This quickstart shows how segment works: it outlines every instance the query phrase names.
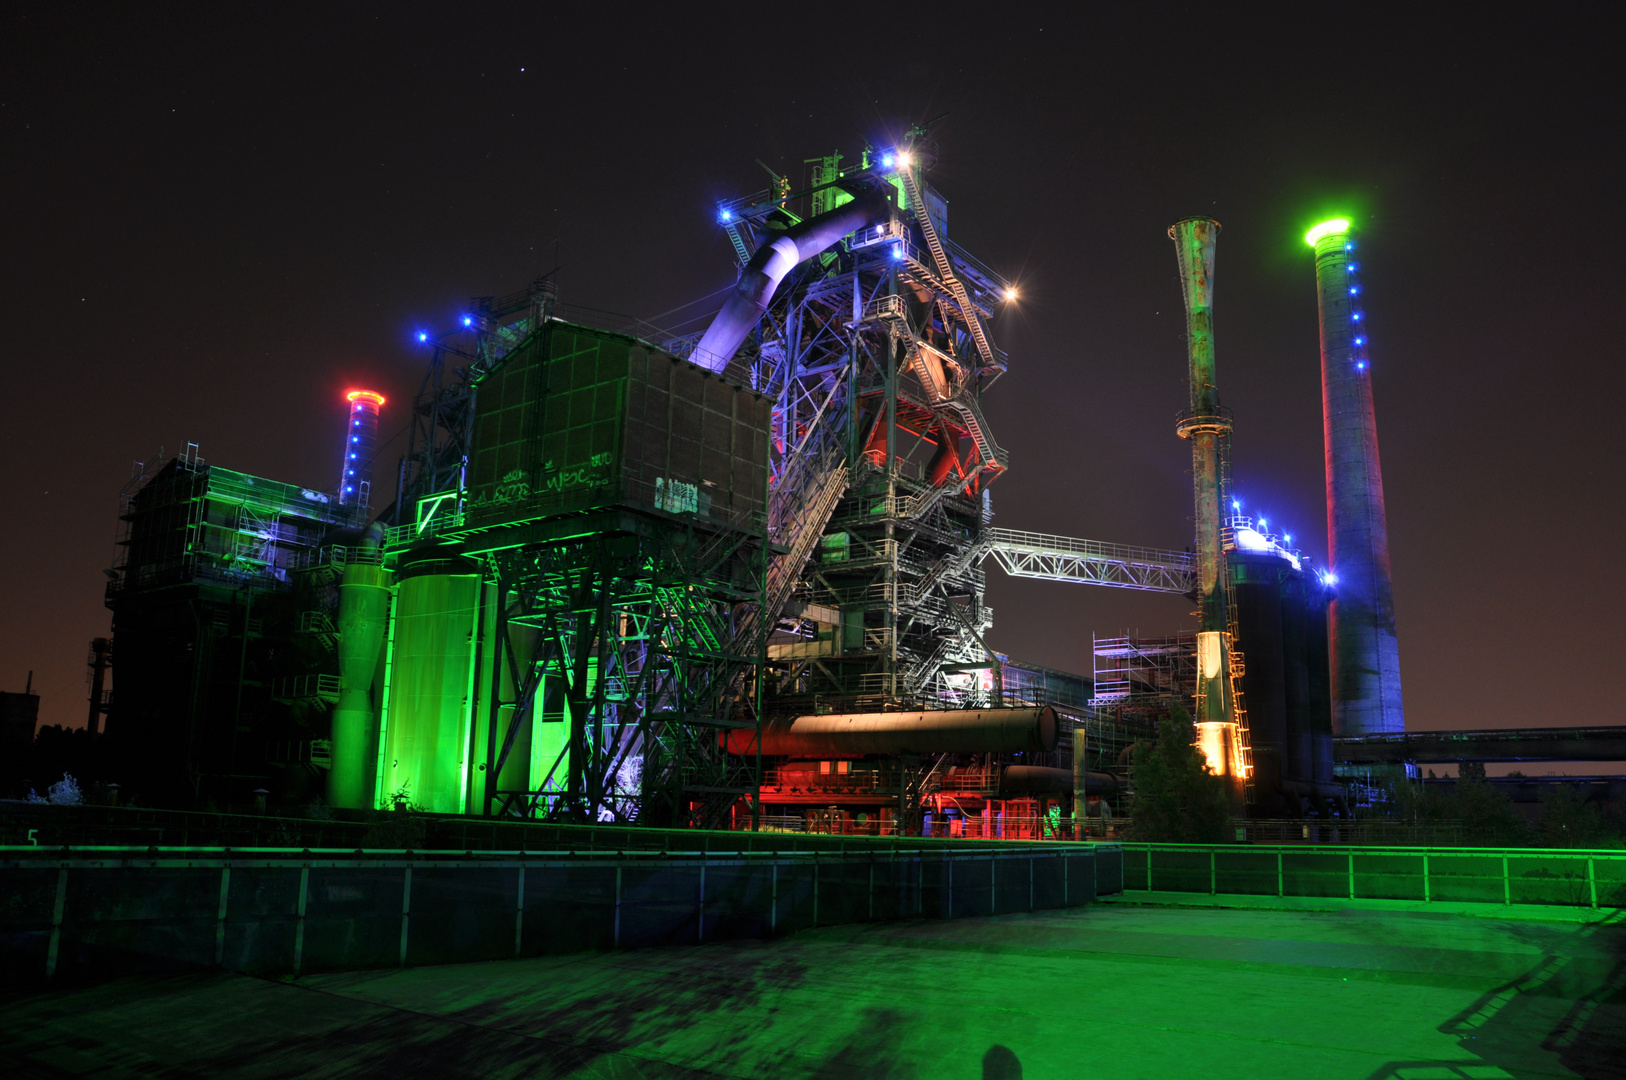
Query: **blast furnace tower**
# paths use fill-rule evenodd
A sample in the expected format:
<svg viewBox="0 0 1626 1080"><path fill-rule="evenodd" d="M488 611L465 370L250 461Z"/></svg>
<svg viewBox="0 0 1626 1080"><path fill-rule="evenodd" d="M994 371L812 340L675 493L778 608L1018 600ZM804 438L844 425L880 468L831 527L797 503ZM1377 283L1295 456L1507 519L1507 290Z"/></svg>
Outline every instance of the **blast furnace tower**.
<svg viewBox="0 0 1626 1080"><path fill-rule="evenodd" d="M1319 304L1330 574L1337 593L1330 612L1330 653L1334 734L1352 736L1404 731L1404 724L1383 487L1357 265L1353 258L1357 243L1349 221L1335 218L1315 226L1305 237L1314 250Z"/></svg>

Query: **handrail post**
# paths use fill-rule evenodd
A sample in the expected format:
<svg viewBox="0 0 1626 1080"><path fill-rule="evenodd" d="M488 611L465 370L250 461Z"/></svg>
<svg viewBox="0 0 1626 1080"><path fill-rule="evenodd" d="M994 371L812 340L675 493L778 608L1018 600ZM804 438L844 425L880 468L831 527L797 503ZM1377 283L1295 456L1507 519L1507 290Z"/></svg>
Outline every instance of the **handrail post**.
<svg viewBox="0 0 1626 1080"><path fill-rule="evenodd" d="M1589 856L1587 860L1588 878L1591 908L1596 909L1598 905L1597 900L1597 894L1594 865L1594 857Z"/></svg>
<svg viewBox="0 0 1626 1080"><path fill-rule="evenodd" d="M515 934L515 945L514 954L517 959L522 953L523 916L524 906L525 868L522 864L517 871Z"/></svg>
<svg viewBox="0 0 1626 1080"><path fill-rule="evenodd" d="M409 864L404 871L400 931L399 966L405 967L407 956L410 909L410 902L412 875L412 868Z"/></svg>

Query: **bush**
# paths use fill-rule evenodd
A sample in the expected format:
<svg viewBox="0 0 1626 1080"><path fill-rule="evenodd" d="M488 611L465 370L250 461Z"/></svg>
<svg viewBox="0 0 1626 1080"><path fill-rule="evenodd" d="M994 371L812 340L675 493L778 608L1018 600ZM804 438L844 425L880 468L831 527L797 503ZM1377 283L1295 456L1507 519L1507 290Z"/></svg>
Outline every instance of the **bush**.
<svg viewBox="0 0 1626 1080"><path fill-rule="evenodd" d="M1540 795L1542 806L1536 829L1541 846L1552 848L1593 848L1622 846L1622 838L1617 822L1611 821L1597 805L1588 801L1583 790L1574 784L1547 785Z"/></svg>
<svg viewBox="0 0 1626 1080"><path fill-rule="evenodd" d="M42 798L31 788L26 799L32 803L49 803L53 805L78 805L84 802L83 794L74 777L70 774L64 773L62 780L50 786L46 797Z"/></svg>

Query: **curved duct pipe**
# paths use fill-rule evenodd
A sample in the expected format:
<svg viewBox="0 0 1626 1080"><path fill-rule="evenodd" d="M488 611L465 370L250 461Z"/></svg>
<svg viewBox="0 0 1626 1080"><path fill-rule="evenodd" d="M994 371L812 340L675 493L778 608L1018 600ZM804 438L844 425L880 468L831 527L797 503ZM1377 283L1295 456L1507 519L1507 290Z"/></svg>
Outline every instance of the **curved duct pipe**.
<svg viewBox="0 0 1626 1080"><path fill-rule="evenodd" d="M849 191L855 200L795 225L775 239L759 248L744 268L735 289L703 335L691 357L692 362L715 372L724 369L766 310L785 275L801 263L825 251L850 233L880 224L892 217L891 205L882 193L861 189Z"/></svg>
<svg viewBox="0 0 1626 1080"><path fill-rule="evenodd" d="M1013 765L1002 769L999 789L1001 793L1062 793L1075 791L1073 769L1039 766ZM1080 774L1086 794L1115 793L1118 789L1118 778L1106 773L1088 772Z"/></svg>
<svg viewBox="0 0 1626 1080"><path fill-rule="evenodd" d="M768 721L762 725L762 754L769 756L838 757L877 755L1051 751L1057 743L1057 716L1053 707L1034 708L815 715ZM757 753L756 731L728 731L723 742L728 752L745 756Z"/></svg>
<svg viewBox="0 0 1626 1080"><path fill-rule="evenodd" d="M328 787L328 801L331 806L354 809L370 808L372 801L373 742L378 728L372 702L371 690L388 619L390 602L390 572L374 561L361 560L348 563L339 584L338 643L340 694L332 715L332 763ZM383 536L382 523L374 522L362 536L361 551L377 553Z"/></svg>

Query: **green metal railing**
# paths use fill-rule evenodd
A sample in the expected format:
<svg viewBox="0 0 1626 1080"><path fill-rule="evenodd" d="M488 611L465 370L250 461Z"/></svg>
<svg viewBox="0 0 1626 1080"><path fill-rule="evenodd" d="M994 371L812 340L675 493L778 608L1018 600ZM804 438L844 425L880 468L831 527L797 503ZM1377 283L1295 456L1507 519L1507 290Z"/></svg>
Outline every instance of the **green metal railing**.
<svg viewBox="0 0 1626 1080"><path fill-rule="evenodd" d="M1626 906L1626 852L1594 850L1340 846L1334 849L1301 845L1195 845L1124 843L1124 889L1129 892L1176 892L1259 896L1562 905L1597 908Z"/></svg>

